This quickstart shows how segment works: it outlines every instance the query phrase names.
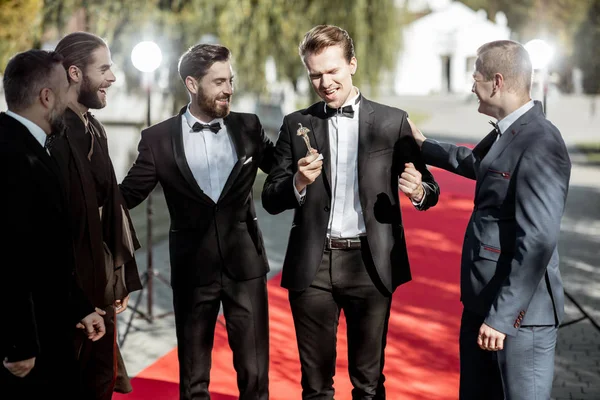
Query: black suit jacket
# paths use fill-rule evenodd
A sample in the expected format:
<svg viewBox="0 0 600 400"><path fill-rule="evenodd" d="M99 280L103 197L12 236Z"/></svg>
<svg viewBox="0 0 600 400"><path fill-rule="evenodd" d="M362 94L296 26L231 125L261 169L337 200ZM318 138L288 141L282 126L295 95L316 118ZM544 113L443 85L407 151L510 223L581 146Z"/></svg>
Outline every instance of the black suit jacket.
<svg viewBox="0 0 600 400"><path fill-rule="evenodd" d="M1 112L0 117L0 184L2 188L0 199L0 228L2 232L0 244L1 268L0 302L3 310L2 324L0 328L0 358L15 361L36 357L36 364L28 379L44 381L55 378L63 378L75 357L72 348L74 329L76 323L94 310L76 284L73 276L74 262L68 205L57 165L23 124ZM0 375L0 398L6 388L10 388L10 377L2 366L3 371Z"/></svg>
<svg viewBox="0 0 600 400"><path fill-rule="evenodd" d="M171 277L173 286L188 285L200 286L212 282L223 269L232 279L243 280L264 276L269 270L261 233L258 226L254 207L252 191L258 168L266 172L271 171L273 144L265 135L257 115L232 112L223 120L233 141L238 158L217 203L205 194L196 181L186 161L181 129L181 118L187 107L184 107L179 114L143 131L137 159L120 187L128 207L133 208L146 198L157 183L161 184L167 203L171 219L169 238L170 242Z"/></svg>
<svg viewBox="0 0 600 400"><path fill-rule="evenodd" d="M294 290L303 290L310 285L315 276L322 259L330 214L331 188L328 124L324 111L324 102L319 102L306 109L295 112L285 117L280 132L275 154L276 164L266 180L262 194L263 206L269 213L276 214L288 209L296 209L283 268L282 286ZM405 162L413 162L427 184L425 201L420 209L424 210L436 204L439 196L439 187L421 159L419 150L412 136L406 112L361 98L359 120L358 175L359 193L372 260L386 291L393 292L398 285L409 281L411 277L398 194L398 176L403 172ZM299 123L308 128L311 145L324 155L323 172L314 183L308 186L304 203L300 207L294 193L293 177L297 170L297 161L306 156L306 146L302 138L296 135Z"/></svg>
<svg viewBox="0 0 600 400"><path fill-rule="evenodd" d="M541 104L536 101L534 107L512 124L492 146L496 134L492 131L473 149L426 140L421 149L427 162L477 181L473 213L468 225L463 246L461 269L461 297L464 307L484 317L487 324L503 333L515 336L520 325L557 325L562 319L564 312L564 294L559 268L557 245L569 184L571 165L567 149L559 131L544 115Z"/></svg>

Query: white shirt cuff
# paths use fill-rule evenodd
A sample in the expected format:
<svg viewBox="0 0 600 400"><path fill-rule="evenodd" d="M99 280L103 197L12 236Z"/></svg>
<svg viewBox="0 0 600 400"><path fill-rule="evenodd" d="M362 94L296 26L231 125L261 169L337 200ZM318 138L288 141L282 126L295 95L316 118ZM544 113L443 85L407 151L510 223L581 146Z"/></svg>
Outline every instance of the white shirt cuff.
<svg viewBox="0 0 600 400"><path fill-rule="evenodd" d="M304 202L306 194L306 186L300 193L296 188L296 175L295 173L293 180L293 187L294 193L299 205L302 205Z"/></svg>
<svg viewBox="0 0 600 400"><path fill-rule="evenodd" d="M424 203L426 198L427 192L427 188L431 189L427 183L423 182L422 183L423 189L424 191L423 196L420 202L416 202L411 199L412 204L416 207L421 207Z"/></svg>

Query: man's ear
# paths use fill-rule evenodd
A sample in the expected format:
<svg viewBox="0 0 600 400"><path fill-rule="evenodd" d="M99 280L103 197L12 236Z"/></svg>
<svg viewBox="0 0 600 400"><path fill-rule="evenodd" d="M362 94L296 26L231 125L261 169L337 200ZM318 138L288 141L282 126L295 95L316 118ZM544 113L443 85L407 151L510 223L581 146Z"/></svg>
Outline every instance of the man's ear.
<svg viewBox="0 0 600 400"><path fill-rule="evenodd" d="M48 109L52 108L53 105L55 100L55 93L50 88L46 87L40 90L39 97L40 101L43 106Z"/></svg>
<svg viewBox="0 0 600 400"><path fill-rule="evenodd" d="M504 84L504 78L502 74L498 73L496 73L493 78L493 89L495 92L503 88Z"/></svg>
<svg viewBox="0 0 600 400"><path fill-rule="evenodd" d="M83 77L83 76L82 72L79 67L75 66L76 65L72 65L67 69L67 74L69 78L69 80L75 83L80 83Z"/></svg>
<svg viewBox="0 0 600 400"><path fill-rule="evenodd" d="M198 91L198 83L196 79L190 76L187 76L185 80L185 85L189 92L195 95Z"/></svg>

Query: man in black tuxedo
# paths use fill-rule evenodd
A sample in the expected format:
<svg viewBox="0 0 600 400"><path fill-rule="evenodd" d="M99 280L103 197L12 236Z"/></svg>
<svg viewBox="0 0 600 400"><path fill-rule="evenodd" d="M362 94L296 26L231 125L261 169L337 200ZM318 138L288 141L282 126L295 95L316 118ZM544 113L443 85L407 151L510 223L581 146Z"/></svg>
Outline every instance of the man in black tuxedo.
<svg viewBox="0 0 600 400"><path fill-rule="evenodd" d="M420 156L404 111L373 102L362 96L351 81L357 67L352 40L346 31L338 27L321 25L309 31L300 44L299 53L305 65L314 90L324 100L284 117L275 152L276 162L265 183L262 195L263 205L268 212L275 214L294 208L295 214L283 267L282 285L287 288L295 326L302 370L303 399L332 399L334 395L333 381L336 355L336 335L340 311L344 310L348 328L348 357L353 399L384 399L384 354L392 294L397 286L411 279L399 201L399 190L409 197L417 209L424 211L438 202L439 188ZM311 150L307 156L307 146L300 134L307 131Z"/></svg>
<svg viewBox="0 0 600 400"><path fill-rule="evenodd" d="M568 152L560 132L545 116L541 103L531 99L532 64L525 48L517 42L502 40L485 44L478 49L472 90L479 100L479 112L497 119L493 130L473 149L427 139L414 126L413 133L426 162L476 181L474 208L464 239L461 267L461 299L464 306L460 334L460 400L467 400L547 400L551 394L557 330L564 314L564 292L560 273L557 245L569 184L571 165Z"/></svg>
<svg viewBox="0 0 600 400"><path fill-rule="evenodd" d="M208 390L215 325L222 303L230 345L232 349L241 400L268 399L269 343L266 274L269 270L261 233L258 227L251 190L259 167L266 172L271 170L273 143L266 137L257 115L229 112L233 90L233 76L228 48L218 45L199 44L189 49L179 60L179 73L192 101L177 115L143 131L137 160L120 186L128 207L134 207L144 200L157 184L161 184L171 216L170 239L171 282L173 290L180 371L180 399L210 399Z"/></svg>
<svg viewBox="0 0 600 400"><path fill-rule="evenodd" d="M0 206L2 286L0 290L0 302L3 306L3 324L0 330L0 358L4 361L0 372L0 399L41 399L58 390L63 399L78 399L79 384L74 368L75 356L73 348L75 326L85 329L89 339L98 340L105 334L103 319L86 299L73 278L74 262L70 224L70 212L59 170L48 149L56 135L63 130L62 116L66 106L66 96L69 86L65 72L61 65L62 57L56 53L39 50L32 50L15 55L9 62L4 72L3 83L8 111L0 114L0 184L3 189Z"/></svg>

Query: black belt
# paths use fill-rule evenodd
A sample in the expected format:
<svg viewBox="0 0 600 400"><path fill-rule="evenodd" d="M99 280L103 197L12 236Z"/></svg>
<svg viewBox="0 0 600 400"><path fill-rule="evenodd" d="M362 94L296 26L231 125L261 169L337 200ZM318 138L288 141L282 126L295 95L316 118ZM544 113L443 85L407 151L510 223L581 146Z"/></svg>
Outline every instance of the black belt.
<svg viewBox="0 0 600 400"><path fill-rule="evenodd" d="M326 238L326 249L330 250L339 249L361 249L361 237L354 237L352 238Z"/></svg>

